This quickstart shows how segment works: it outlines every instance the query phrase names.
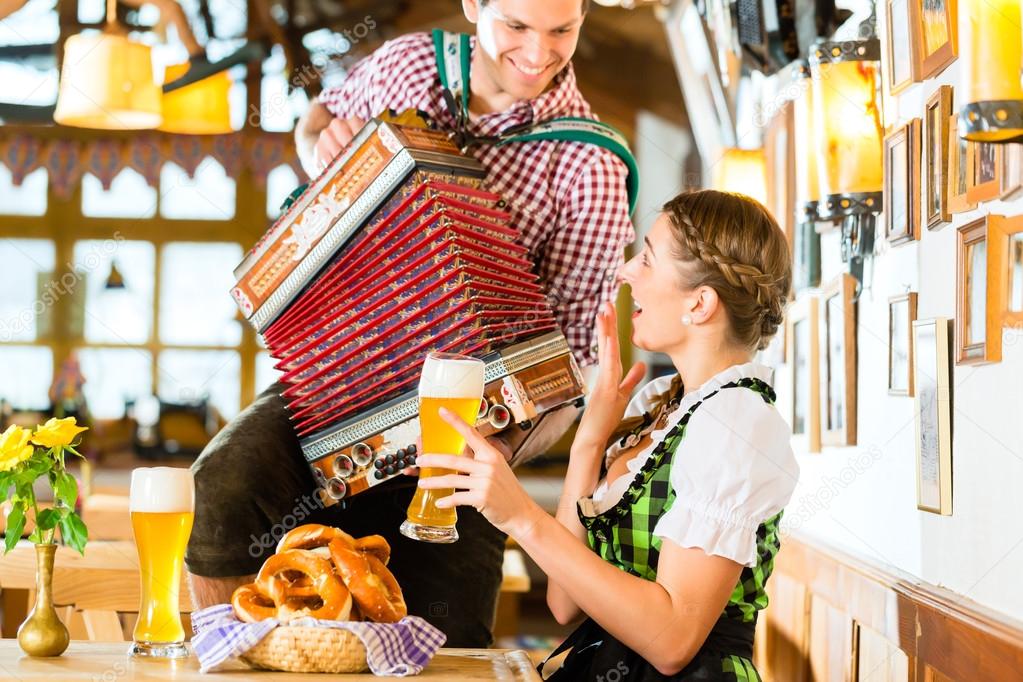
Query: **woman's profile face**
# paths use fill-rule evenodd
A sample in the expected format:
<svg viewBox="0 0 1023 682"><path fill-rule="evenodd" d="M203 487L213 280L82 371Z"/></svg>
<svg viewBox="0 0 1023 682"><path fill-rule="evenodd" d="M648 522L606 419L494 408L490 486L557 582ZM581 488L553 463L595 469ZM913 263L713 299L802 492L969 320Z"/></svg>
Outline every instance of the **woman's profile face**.
<svg viewBox="0 0 1023 682"><path fill-rule="evenodd" d="M642 243L642 249L622 267L619 277L622 282L629 285L634 305L632 317L633 329L632 341L637 347L650 351L664 351L679 344L685 338L685 329L680 320L684 312L687 294L680 286L679 264L673 252L672 228L667 215L661 213Z"/></svg>

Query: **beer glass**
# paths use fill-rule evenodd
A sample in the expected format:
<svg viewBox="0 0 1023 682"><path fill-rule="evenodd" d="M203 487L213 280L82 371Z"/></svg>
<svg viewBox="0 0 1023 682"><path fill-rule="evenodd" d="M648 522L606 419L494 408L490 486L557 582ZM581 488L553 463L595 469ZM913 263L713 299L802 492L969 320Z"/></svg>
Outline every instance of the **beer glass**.
<svg viewBox="0 0 1023 682"><path fill-rule="evenodd" d="M422 453L462 455L466 440L452 427L439 416L440 407L445 407L471 425L475 424L483 394L485 364L479 360L460 355L430 352L424 361L419 386L419 417L422 441ZM438 509L435 501L452 494L454 489L417 489L407 511L407 520L399 527L402 534L412 539L437 543L451 543L458 539L456 528L457 514L454 508ZM420 468L420 478L449 474L451 470L439 468Z"/></svg>
<svg viewBox="0 0 1023 682"><path fill-rule="evenodd" d="M130 490L130 513L133 532L138 551L141 587L141 600L130 655L164 658L177 658L189 656L179 612L179 592L184 554L193 523L194 505L194 480L190 470L170 467L133 469Z"/></svg>

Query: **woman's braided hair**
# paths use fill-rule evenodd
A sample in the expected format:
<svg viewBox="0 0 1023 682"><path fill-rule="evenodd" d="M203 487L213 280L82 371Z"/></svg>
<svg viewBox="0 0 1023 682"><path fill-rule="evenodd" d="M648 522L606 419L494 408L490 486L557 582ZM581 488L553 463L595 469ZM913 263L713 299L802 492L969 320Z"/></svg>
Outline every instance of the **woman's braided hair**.
<svg viewBox="0 0 1023 682"><path fill-rule="evenodd" d="M729 318L733 339L738 345L753 350L764 349L782 323L791 285L791 258L786 237L772 216L760 203L745 195L711 190L700 190L680 194L665 204L662 209L672 225L673 255L678 260L682 287L689 290L708 285L715 290ZM639 416L623 421L611 436L608 446L646 423L643 416ZM676 374L669 389L656 398L649 414L654 415L681 389L681 378Z"/></svg>
<svg viewBox="0 0 1023 682"><path fill-rule="evenodd" d="M751 350L764 349L782 323L791 285L791 260L787 239L775 220L761 204L745 195L708 190L679 194L663 206L673 228L674 256L684 264L680 268L683 286L689 290L708 285L715 290L728 315L735 342Z"/></svg>

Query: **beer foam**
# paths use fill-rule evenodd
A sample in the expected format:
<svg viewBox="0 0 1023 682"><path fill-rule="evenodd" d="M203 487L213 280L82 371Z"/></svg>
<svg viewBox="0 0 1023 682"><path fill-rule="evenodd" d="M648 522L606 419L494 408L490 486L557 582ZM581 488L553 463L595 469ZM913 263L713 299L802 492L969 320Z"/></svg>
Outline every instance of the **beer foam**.
<svg viewBox="0 0 1023 682"><path fill-rule="evenodd" d="M130 512L190 512L194 510L194 480L191 472L188 468L165 467L154 467L150 468L137 468L132 471L130 493Z"/></svg>
<svg viewBox="0 0 1023 682"><path fill-rule="evenodd" d="M420 397L443 398L471 398L479 400L483 392L485 363L465 356L449 354L433 353L425 358L422 369L418 392Z"/></svg>

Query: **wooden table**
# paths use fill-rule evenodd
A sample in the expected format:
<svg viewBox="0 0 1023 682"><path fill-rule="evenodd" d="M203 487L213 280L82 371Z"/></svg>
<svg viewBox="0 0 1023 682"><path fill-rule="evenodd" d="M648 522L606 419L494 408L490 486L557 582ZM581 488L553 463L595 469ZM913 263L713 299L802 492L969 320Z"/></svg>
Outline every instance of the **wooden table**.
<svg viewBox="0 0 1023 682"><path fill-rule="evenodd" d="M217 678L272 682L283 680L414 680L477 682L485 680L498 680L502 682L536 682L540 680L526 653L518 650L482 649L441 649L421 675L406 678L374 676L368 673L343 676L255 671L241 663L233 664L225 672L201 674L198 670L198 661L193 657L178 661L155 661L127 657L127 643L74 641L62 656L54 658L31 658L22 653L15 640L3 639L0 643L0 678L28 681L62 682L109 680L170 680L216 682Z"/></svg>

